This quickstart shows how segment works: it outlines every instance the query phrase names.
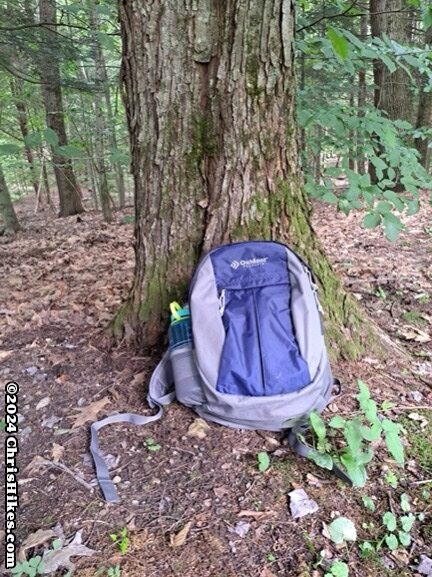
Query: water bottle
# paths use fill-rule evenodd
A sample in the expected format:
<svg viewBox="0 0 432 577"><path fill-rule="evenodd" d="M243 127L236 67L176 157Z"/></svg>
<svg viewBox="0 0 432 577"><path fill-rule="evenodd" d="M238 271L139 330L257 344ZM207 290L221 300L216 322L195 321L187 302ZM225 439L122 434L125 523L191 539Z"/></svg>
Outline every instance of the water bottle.
<svg viewBox="0 0 432 577"><path fill-rule="evenodd" d="M188 306L182 307L176 302L170 303L171 321L168 332L169 341L170 357L176 391L177 399L186 406L194 407L203 403L202 389L200 377L198 373L194 357L193 351L192 330L190 312Z"/></svg>
<svg viewBox="0 0 432 577"><path fill-rule="evenodd" d="M188 306L182 307L176 302L170 303L171 321L168 332L169 342L169 347L171 350L179 347L185 347L192 348L192 333L190 313Z"/></svg>

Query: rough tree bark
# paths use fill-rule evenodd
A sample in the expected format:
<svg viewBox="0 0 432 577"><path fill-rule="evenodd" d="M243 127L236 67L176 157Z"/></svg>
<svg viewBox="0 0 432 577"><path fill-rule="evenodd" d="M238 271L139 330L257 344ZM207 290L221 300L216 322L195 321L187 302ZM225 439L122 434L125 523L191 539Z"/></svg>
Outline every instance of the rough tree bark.
<svg viewBox="0 0 432 577"><path fill-rule="evenodd" d="M432 92L424 90L427 84L427 79L425 75L422 84L419 100L416 124L416 128L430 128L432 125ZM429 167L431 153L430 151L429 144L430 140L426 138L415 138L415 145L420 155L422 165L427 171ZM426 31L425 38L425 42L426 46L432 46L432 26Z"/></svg>
<svg viewBox="0 0 432 577"><path fill-rule="evenodd" d="M45 106L47 126L57 134L59 146L67 145L67 138L64 117L59 64L55 44L56 0L39 0L39 14L40 22L53 22L52 30L46 30L45 41L41 44L40 55L40 74L42 82L42 92ZM67 216L77 214L84 211L79 187L73 169L71 161L58 152L58 147L52 146L52 157L60 204L59 216ZM49 34L50 43L47 34Z"/></svg>
<svg viewBox="0 0 432 577"><path fill-rule="evenodd" d="M114 333L133 332L138 341L150 346L158 342L170 299L183 298L192 271L200 255L218 244L243 239L273 239L290 242L311 264L322 286L322 297L327 313L327 327L330 346L348 356L358 354L360 346L358 327L362 319L356 303L345 293L322 251L310 223L310 208L302 188L295 117L293 52L294 18L292 0L251 0L244 2L229 0L197 0L183 3L181 9L164 0L157 0L149 5L139 0L119 0L123 48L123 77L134 175L136 214L135 235L136 268L132 287L127 300L114 320Z"/></svg>
<svg viewBox="0 0 432 577"><path fill-rule="evenodd" d="M0 228L0 234L13 235L20 229L19 223L12 203L9 191L1 165L0 166L0 215L3 221L3 224Z"/></svg>

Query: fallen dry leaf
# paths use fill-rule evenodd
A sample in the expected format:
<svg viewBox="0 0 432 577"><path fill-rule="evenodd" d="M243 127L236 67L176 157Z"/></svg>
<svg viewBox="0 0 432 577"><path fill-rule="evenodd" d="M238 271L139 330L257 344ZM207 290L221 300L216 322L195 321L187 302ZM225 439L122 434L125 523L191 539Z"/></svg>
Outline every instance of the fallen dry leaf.
<svg viewBox="0 0 432 577"><path fill-rule="evenodd" d="M133 386L139 386L143 384L144 384L146 377L146 372L139 372L141 373L137 373L134 377L131 384Z"/></svg>
<svg viewBox="0 0 432 577"><path fill-rule="evenodd" d="M268 568L266 567L261 571L260 576L261 577L276 577L276 575Z"/></svg>
<svg viewBox="0 0 432 577"><path fill-rule="evenodd" d="M64 447L56 443L53 443L52 451L51 452L53 459L54 462L58 462L63 456L65 451Z"/></svg>
<svg viewBox="0 0 432 577"><path fill-rule="evenodd" d="M24 469L29 475L31 475L37 472L38 470L44 463L46 461L42 456L36 455L31 461Z"/></svg>
<svg viewBox="0 0 432 577"><path fill-rule="evenodd" d="M185 542L189 532L192 525L192 522L188 522L178 533L174 535L170 535L170 545L173 547L178 547L183 546Z"/></svg>
<svg viewBox="0 0 432 577"><path fill-rule="evenodd" d="M89 405L74 409L80 414L76 415L70 415L69 418L76 418L71 428L76 428L85 424L90 421L95 421L97 418L97 414L102 411L105 406L110 403L110 399L107 397L106 397L94 402Z"/></svg>
<svg viewBox="0 0 432 577"><path fill-rule="evenodd" d="M262 512L250 510L243 510L238 513L239 518L240 517L251 517L258 521L265 521L269 520L275 516L277 512L273 511L262 511Z"/></svg>
<svg viewBox="0 0 432 577"><path fill-rule="evenodd" d="M206 438L207 432L210 428L207 422L200 418L196 418L193 422L189 427L187 433L188 436L195 437L199 439Z"/></svg>
<svg viewBox="0 0 432 577"><path fill-rule="evenodd" d="M18 561L22 562L26 561L26 551L33 548L43 544L49 540L57 536L55 532L50 529L44 530L40 529L35 532L31 534L25 539L20 548L18 554Z"/></svg>
<svg viewBox="0 0 432 577"><path fill-rule="evenodd" d="M13 351L7 350L0 350L0 362L2 362L4 361L11 356Z"/></svg>
<svg viewBox="0 0 432 577"><path fill-rule="evenodd" d="M70 558L76 556L90 556L97 552L82 545L81 531L78 531L72 541L66 546L61 547L60 549L45 551L43 558L43 574L55 573L59 569L64 568L73 571L74 569L74 565Z"/></svg>
<svg viewBox="0 0 432 577"><path fill-rule="evenodd" d="M322 485L322 481L318 478L313 475L314 474L309 473L306 475L306 479L309 485L317 487L321 487Z"/></svg>
<svg viewBox="0 0 432 577"><path fill-rule="evenodd" d="M419 329L414 327L410 327L411 330L400 330L399 335L406 340L413 340L417 342L424 343L430 342L431 338L429 334Z"/></svg>
<svg viewBox="0 0 432 577"><path fill-rule="evenodd" d="M36 406L36 410L39 410L44 408L48 406L51 400L49 396L46 396L39 401Z"/></svg>

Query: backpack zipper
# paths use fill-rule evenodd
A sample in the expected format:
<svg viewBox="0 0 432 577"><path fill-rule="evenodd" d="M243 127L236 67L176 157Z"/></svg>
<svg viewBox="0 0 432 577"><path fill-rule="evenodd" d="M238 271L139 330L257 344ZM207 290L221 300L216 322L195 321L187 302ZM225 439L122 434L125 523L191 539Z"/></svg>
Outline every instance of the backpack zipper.
<svg viewBox="0 0 432 577"><path fill-rule="evenodd" d="M226 304L225 296L225 289L222 289L222 290L219 297L219 312L221 317L223 316L225 309L225 302Z"/></svg>
<svg viewBox="0 0 432 577"><path fill-rule="evenodd" d="M258 313L258 309L256 301L255 291L252 290L253 299L254 303L254 308L257 334L259 351L260 355L260 364L262 381L264 397L266 394L266 383L264 366L264 362L262 354L262 345L261 340L262 342L261 332Z"/></svg>

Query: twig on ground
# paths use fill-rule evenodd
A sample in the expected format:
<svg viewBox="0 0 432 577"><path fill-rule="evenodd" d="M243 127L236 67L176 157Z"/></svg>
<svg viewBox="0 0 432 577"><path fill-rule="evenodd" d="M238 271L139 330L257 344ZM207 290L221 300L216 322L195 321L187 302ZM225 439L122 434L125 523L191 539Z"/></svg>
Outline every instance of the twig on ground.
<svg viewBox="0 0 432 577"><path fill-rule="evenodd" d="M51 466L59 469L73 477L76 481L91 492L94 492L94 487L89 484L80 477L65 465L61 463L55 463L47 459L41 458L37 461L37 465L46 466L51 467Z"/></svg>

